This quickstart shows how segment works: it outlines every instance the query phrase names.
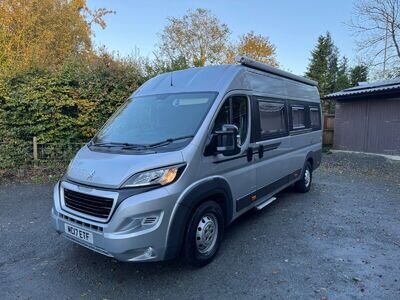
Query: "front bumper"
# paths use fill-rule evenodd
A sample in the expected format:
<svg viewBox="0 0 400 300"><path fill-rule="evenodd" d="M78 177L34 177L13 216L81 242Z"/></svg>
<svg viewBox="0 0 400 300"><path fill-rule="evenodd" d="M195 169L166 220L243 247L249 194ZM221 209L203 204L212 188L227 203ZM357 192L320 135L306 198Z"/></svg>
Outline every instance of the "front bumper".
<svg viewBox="0 0 400 300"><path fill-rule="evenodd" d="M53 226L60 234L72 241L99 253L109 256L121 261L158 261L164 259L167 245L167 239L168 224L171 213L177 197L171 194L164 187L129 197L120 203L113 213L111 219L106 223L102 223L91 219L90 216L82 217L82 214L75 214L62 208L60 197L60 190L64 187L58 183L54 189L54 206L51 213ZM73 226L92 233L93 235L93 243L80 240L66 233L64 224L69 224ZM150 224L141 221L149 217L156 220ZM102 190L96 189L100 194Z"/></svg>

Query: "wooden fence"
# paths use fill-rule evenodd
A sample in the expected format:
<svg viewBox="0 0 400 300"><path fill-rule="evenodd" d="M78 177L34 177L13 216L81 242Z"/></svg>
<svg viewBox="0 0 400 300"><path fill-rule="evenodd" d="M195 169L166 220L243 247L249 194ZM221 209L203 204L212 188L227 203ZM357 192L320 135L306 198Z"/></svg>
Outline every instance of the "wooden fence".
<svg viewBox="0 0 400 300"><path fill-rule="evenodd" d="M333 145L334 127L335 115L333 114L326 114L324 115L323 130L323 145L327 146L331 146Z"/></svg>
<svg viewBox="0 0 400 300"><path fill-rule="evenodd" d="M69 161L82 146L86 144L86 142L74 143L68 142L64 144L52 143L42 143L38 142L37 137L33 137L32 146L32 153L33 161Z"/></svg>

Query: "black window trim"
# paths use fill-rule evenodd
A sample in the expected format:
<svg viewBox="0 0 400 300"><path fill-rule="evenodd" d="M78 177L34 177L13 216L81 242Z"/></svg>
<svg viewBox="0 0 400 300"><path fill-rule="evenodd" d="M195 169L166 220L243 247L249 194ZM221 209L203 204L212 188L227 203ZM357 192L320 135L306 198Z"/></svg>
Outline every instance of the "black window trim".
<svg viewBox="0 0 400 300"><path fill-rule="evenodd" d="M311 104L308 106L309 112L310 127L312 130L313 131L317 131L322 129L322 122L320 105ZM318 112L319 126L317 127L313 127L311 124L311 110L316 110Z"/></svg>
<svg viewBox="0 0 400 300"><path fill-rule="evenodd" d="M320 103L304 101L302 100L296 100L292 99L288 101L289 110L288 108L289 120L290 135L294 135L311 132L314 131L321 130L322 127L321 122L322 122L321 117L321 112ZM298 129L294 128L293 129L292 108L298 106L304 106L305 118L305 127L299 128ZM319 116L320 126L318 129L314 127L313 129L311 126L310 110L311 108L316 109L318 109L319 113Z"/></svg>
<svg viewBox="0 0 400 300"><path fill-rule="evenodd" d="M288 105L287 100L283 99L261 96L254 95L252 98L253 107L252 111L253 111L252 117L253 121L252 132L252 137L251 142L256 142L265 141L278 138L289 136L288 112ZM279 103L284 105L285 130L285 132L271 134L267 134L261 135L261 126L259 106L259 102Z"/></svg>

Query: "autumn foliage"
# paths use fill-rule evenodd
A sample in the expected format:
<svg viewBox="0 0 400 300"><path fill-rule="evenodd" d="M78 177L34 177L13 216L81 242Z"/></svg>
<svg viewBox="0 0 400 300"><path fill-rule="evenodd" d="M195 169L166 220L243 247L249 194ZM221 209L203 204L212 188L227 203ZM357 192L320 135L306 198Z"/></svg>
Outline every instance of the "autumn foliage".
<svg viewBox="0 0 400 300"><path fill-rule="evenodd" d="M227 63L235 63L234 59L237 54L245 55L254 59L261 62L268 64L277 68L278 64L276 58L276 48L270 41L268 37L256 34L252 31L250 33L244 34L239 37L239 41L237 45L232 45L230 49L228 49L227 59Z"/></svg>
<svg viewBox="0 0 400 300"><path fill-rule="evenodd" d="M179 61L184 62L189 66L199 67L212 64L231 63L235 63L235 57L238 55L245 55L267 64L274 66L278 66L276 59L276 49L267 36L257 34L252 31L246 34L241 35L238 40L230 41L231 32L229 28L226 24L220 22L210 11L203 9L197 9L195 10L189 10L187 14L179 18L168 18L167 24L160 35L161 39L158 51L158 56L174 62Z"/></svg>
<svg viewBox="0 0 400 300"><path fill-rule="evenodd" d="M105 11L93 12L88 9L84 0L4 0L0 2L0 65L2 69L17 71L35 67L46 68L59 65L67 58L73 55L86 55L92 53L90 19L104 26L101 16Z"/></svg>

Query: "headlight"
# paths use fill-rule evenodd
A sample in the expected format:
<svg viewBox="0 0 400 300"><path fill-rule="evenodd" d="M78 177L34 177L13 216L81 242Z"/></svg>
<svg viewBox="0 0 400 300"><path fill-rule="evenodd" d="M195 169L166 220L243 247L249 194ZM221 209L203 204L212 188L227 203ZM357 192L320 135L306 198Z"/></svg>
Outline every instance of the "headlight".
<svg viewBox="0 0 400 300"><path fill-rule="evenodd" d="M177 165L143 172L134 175L125 182L122 187L139 187L157 185L164 186L173 182L178 179L183 170L186 165Z"/></svg>

